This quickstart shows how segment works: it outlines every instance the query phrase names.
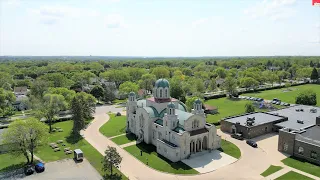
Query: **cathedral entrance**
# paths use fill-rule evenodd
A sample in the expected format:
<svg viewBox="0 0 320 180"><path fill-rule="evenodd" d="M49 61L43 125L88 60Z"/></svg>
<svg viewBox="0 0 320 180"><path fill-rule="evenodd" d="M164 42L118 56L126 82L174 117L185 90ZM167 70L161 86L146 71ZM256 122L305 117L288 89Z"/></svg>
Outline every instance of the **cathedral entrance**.
<svg viewBox="0 0 320 180"><path fill-rule="evenodd" d="M138 137L137 143L141 143L144 139L144 133L142 129L140 129Z"/></svg>
<svg viewBox="0 0 320 180"><path fill-rule="evenodd" d="M190 153L195 153L195 142L192 140L190 143Z"/></svg>
<svg viewBox="0 0 320 180"><path fill-rule="evenodd" d="M202 144L202 148L203 150L207 150L207 145L208 147L207 143L208 144L207 136L204 136Z"/></svg>
<svg viewBox="0 0 320 180"><path fill-rule="evenodd" d="M196 152L200 152L202 150L201 145L201 141L202 140L198 139L196 145Z"/></svg>

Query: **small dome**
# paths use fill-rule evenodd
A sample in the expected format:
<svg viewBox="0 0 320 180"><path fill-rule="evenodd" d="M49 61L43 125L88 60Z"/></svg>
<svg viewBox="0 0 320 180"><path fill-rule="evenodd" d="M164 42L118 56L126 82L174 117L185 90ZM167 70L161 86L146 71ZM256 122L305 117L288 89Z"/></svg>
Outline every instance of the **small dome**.
<svg viewBox="0 0 320 180"><path fill-rule="evenodd" d="M170 102L172 103L170 103L166 106L169 108L173 108L174 110L175 106L174 103Z"/></svg>
<svg viewBox="0 0 320 180"><path fill-rule="evenodd" d="M130 96L135 96L135 93L134 92L130 92L129 95Z"/></svg>
<svg viewBox="0 0 320 180"><path fill-rule="evenodd" d="M168 80L164 79L158 79L155 83L155 87L157 88L162 87L163 88L168 87L169 89L169 84Z"/></svg>
<svg viewBox="0 0 320 180"><path fill-rule="evenodd" d="M196 99L194 103L197 104L201 104L202 103L200 99L197 99L197 101Z"/></svg>

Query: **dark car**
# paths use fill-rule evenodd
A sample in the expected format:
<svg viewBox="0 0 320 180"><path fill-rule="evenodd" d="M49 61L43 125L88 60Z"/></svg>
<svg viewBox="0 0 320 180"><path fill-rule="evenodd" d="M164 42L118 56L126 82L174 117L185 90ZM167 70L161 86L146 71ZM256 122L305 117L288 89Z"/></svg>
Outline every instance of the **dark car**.
<svg viewBox="0 0 320 180"><path fill-rule="evenodd" d="M257 148L257 146L256 142L255 142L251 140L247 140L246 143L251 146L255 148Z"/></svg>
<svg viewBox="0 0 320 180"><path fill-rule="evenodd" d="M241 134L237 133L236 134L232 134L231 137L239 140L243 140L244 139Z"/></svg>
<svg viewBox="0 0 320 180"><path fill-rule="evenodd" d="M28 175L26 176L31 175L34 173L34 169L32 165L28 165L24 167L24 171L25 175Z"/></svg>
<svg viewBox="0 0 320 180"><path fill-rule="evenodd" d="M45 168L44 164L40 162L41 163L37 163L35 166L35 171L38 173L40 173L44 171L45 169Z"/></svg>

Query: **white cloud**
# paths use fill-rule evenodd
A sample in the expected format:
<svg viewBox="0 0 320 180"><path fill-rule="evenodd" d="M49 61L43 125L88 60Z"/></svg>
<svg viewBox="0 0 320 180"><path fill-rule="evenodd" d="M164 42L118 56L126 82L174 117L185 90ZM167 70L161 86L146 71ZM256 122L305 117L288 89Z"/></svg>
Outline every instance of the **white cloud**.
<svg viewBox="0 0 320 180"><path fill-rule="evenodd" d="M124 19L121 15L117 14L111 14L107 16L106 15L105 21L108 28L120 28L127 27L124 21Z"/></svg>
<svg viewBox="0 0 320 180"><path fill-rule="evenodd" d="M40 18L40 22L42 22L45 24L52 24L56 23L64 18L77 18L86 16L87 17L94 17L99 15L99 13L93 10L89 9L82 8L78 8L66 6L43 6L38 9L31 10L31 12L37 14Z"/></svg>
<svg viewBox="0 0 320 180"><path fill-rule="evenodd" d="M19 0L7 0L5 1L7 5L15 6L19 6L21 3L21 1Z"/></svg>
<svg viewBox="0 0 320 180"><path fill-rule="evenodd" d="M253 6L245 10L244 9L244 13L252 17L253 18L266 17L272 20L278 20L292 17L295 13L295 9L293 9L292 5L294 5L296 1L297 0L263 0L262 2L258 3L257 3Z"/></svg>

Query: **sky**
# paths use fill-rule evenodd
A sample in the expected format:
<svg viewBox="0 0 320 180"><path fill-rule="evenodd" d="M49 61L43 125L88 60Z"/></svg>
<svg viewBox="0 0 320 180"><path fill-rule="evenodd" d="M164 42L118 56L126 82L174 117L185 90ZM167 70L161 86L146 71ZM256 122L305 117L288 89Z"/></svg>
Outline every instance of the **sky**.
<svg viewBox="0 0 320 180"><path fill-rule="evenodd" d="M311 0L0 0L0 56L8 55L27 56L150 56L183 56L187 57L212 56L284 56L289 55L320 56L320 7L311 6Z"/></svg>

